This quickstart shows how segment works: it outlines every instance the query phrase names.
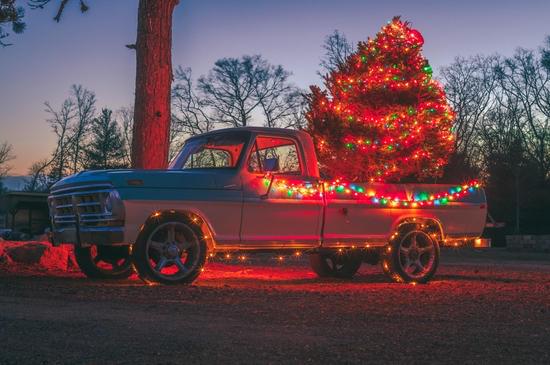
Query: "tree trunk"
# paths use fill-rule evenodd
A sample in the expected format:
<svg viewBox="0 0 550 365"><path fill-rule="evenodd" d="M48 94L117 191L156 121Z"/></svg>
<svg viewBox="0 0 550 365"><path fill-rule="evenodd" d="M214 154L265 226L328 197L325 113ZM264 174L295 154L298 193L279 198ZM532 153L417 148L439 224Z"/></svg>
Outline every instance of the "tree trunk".
<svg viewBox="0 0 550 365"><path fill-rule="evenodd" d="M172 18L173 10L180 0L139 0L138 23L136 47L136 78L132 151L132 167L146 169L165 168L168 161L170 118L172 67L171 63L172 29Z"/></svg>

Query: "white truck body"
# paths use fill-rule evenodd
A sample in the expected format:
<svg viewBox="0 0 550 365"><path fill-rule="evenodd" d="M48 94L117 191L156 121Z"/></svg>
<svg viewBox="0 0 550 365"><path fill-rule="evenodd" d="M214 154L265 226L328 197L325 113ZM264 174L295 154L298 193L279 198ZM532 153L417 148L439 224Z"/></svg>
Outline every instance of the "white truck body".
<svg viewBox="0 0 550 365"><path fill-rule="evenodd" d="M74 217L65 224L61 224L62 234L58 231L56 242L106 244L129 244L135 241L143 224L157 212L176 211L191 213L200 218L209 234L211 246L218 250L288 248L375 246L385 245L399 224L411 219L428 221L437 226L440 240L473 239L479 237L484 229L487 206L482 188L440 206L428 205L414 207L374 205L369 199L358 199L353 196L331 196L327 194L314 199L299 199L276 192L277 180L289 178L294 182L310 183L320 190L322 184L311 139L307 133L295 130L249 127L216 131L195 138L206 138L210 135L244 133L250 140L241 152L240 163L233 169L182 169L184 154L178 155L168 170L138 171L132 170L93 171L74 175L55 185L50 199L53 205L61 194L74 195L94 190L103 191L115 189L123 204L121 225L103 227L95 222L88 226L79 218L81 237L77 237ZM267 195L267 188L264 184L266 173L248 171L245 157L251 156L254 139L259 136L280 137L293 140L298 148L302 171L299 175L274 174L274 183ZM359 184L363 189L410 196L419 191L437 194L449 190L457 185L427 184ZM121 232L117 236L104 241L90 241L94 231L101 233L111 230ZM54 206L52 213L54 228L63 222Z"/></svg>

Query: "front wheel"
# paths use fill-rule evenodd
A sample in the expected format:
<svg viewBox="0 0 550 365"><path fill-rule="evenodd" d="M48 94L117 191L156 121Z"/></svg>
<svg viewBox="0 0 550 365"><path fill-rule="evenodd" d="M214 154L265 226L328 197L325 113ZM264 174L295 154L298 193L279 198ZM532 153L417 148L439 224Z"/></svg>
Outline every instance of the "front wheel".
<svg viewBox="0 0 550 365"><path fill-rule="evenodd" d="M184 284L193 282L199 276L206 259L206 245L200 231L196 226L191 224L183 217L171 215L160 218L146 225L133 247L133 260L139 275L144 281L166 284Z"/></svg>
<svg viewBox="0 0 550 365"><path fill-rule="evenodd" d="M129 246L109 246L94 245L87 247L74 247L75 259L80 269L88 278L97 279L125 279L132 275L133 271L130 253Z"/></svg>
<svg viewBox="0 0 550 365"><path fill-rule="evenodd" d="M426 283L432 278L436 271L439 263L439 246L436 240L428 233L416 227L402 233L387 246L384 256L381 262L384 273L397 282L411 282Z"/></svg>
<svg viewBox="0 0 550 365"><path fill-rule="evenodd" d="M356 273L360 267L362 262L361 257L351 252L330 252L324 253L314 253L309 256L312 269L319 277L352 278Z"/></svg>

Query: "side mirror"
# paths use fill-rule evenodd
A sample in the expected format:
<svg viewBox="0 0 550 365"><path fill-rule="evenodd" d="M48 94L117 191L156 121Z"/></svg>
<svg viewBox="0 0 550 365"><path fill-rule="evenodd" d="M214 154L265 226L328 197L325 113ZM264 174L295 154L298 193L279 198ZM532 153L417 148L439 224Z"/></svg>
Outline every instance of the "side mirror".
<svg viewBox="0 0 550 365"><path fill-rule="evenodd" d="M275 157L276 158L266 158L264 161L263 166L264 164L263 168L265 172L276 172L280 170L279 161L279 159Z"/></svg>
<svg viewBox="0 0 550 365"><path fill-rule="evenodd" d="M271 174L267 174L264 178L269 177L269 182L266 193L260 196L261 199L267 199L269 196L275 176Z"/></svg>

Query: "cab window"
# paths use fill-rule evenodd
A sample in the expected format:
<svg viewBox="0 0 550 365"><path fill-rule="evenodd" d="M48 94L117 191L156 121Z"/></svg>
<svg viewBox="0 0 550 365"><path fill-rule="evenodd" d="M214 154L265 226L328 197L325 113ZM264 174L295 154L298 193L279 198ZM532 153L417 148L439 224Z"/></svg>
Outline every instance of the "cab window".
<svg viewBox="0 0 550 365"><path fill-rule="evenodd" d="M185 144L182 150L169 166L170 169L221 169L236 168L243 150L247 142L250 137L249 133L237 133L221 133L208 136L191 138Z"/></svg>
<svg viewBox="0 0 550 365"><path fill-rule="evenodd" d="M231 155L228 151L219 149L209 148L205 148L205 149L196 153L190 155L183 167L184 169L197 168L214 168L231 167L233 166Z"/></svg>
<svg viewBox="0 0 550 365"><path fill-rule="evenodd" d="M276 137L259 136L256 139L252 150L248 160L248 171L255 173L263 173L270 172L284 174L300 175L302 172L298 150L296 143L292 139Z"/></svg>

